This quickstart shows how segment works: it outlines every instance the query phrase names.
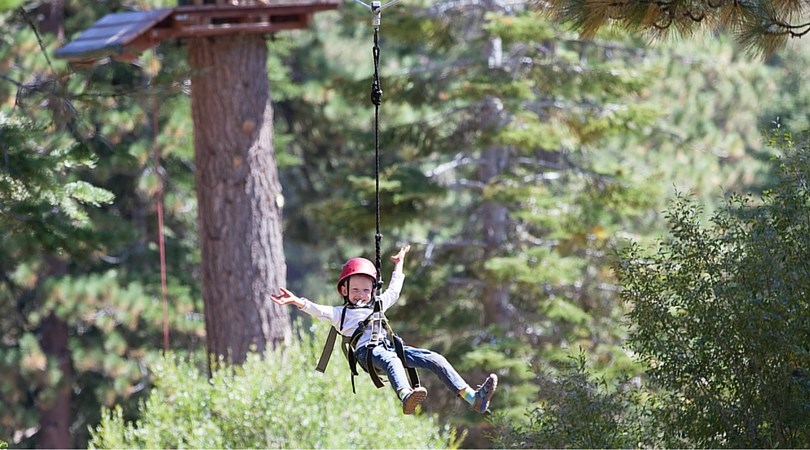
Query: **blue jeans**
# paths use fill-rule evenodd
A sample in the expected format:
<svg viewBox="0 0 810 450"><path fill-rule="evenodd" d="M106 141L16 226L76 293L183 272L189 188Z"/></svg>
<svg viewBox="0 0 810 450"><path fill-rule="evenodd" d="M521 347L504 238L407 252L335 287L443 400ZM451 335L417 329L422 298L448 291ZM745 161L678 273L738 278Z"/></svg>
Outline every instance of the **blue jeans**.
<svg viewBox="0 0 810 450"><path fill-rule="evenodd" d="M413 347L405 345L404 350L405 358L408 366L417 368L426 369L436 374L443 383L457 395L459 391L467 386L466 382L443 356L438 353L425 349ZM406 371L401 361L397 356L392 342L386 339L384 344L376 345L372 351L372 362L375 367L386 373L393 389L397 392L402 389L410 387ZM355 352L359 364L367 371L366 362L368 347L363 346Z"/></svg>

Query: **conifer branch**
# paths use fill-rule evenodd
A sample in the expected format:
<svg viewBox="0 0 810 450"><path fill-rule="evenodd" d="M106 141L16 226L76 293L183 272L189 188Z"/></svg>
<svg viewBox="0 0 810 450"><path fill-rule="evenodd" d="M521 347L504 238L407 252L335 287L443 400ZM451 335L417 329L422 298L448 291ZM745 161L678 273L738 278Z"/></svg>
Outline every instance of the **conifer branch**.
<svg viewBox="0 0 810 450"><path fill-rule="evenodd" d="M47 64L51 71L55 72L51 61L46 50L41 36L38 28L28 15L24 8L20 7L18 10L30 27L34 32L38 42L38 44L46 60Z"/></svg>
<svg viewBox="0 0 810 450"><path fill-rule="evenodd" d="M18 88L24 87L23 86L22 82L17 81L6 75L2 73L0 73L0 79L1 79L8 82L13 84L14 85Z"/></svg>

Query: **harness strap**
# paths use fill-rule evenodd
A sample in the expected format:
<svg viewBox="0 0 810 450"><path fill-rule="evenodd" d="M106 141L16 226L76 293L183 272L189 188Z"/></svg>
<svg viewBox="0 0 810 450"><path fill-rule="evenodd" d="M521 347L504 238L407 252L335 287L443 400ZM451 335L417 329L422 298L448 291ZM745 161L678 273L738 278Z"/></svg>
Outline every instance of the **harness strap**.
<svg viewBox="0 0 810 450"><path fill-rule="evenodd" d="M383 327L389 329L387 321L382 313L382 302L376 296L373 305L373 311L362 324L362 329L358 326L358 330L361 334L370 324L371 330L371 335L369 343L365 345L367 350L366 357L366 370L375 386L379 389L384 385L377 371L373 364L372 354L374 348L378 345L384 345L383 338Z"/></svg>
<svg viewBox="0 0 810 450"><path fill-rule="evenodd" d="M351 378L353 393L356 393L354 377L358 375L358 372L356 368L358 362L356 357L354 348L357 342L363 334L367 326L369 319L373 316L374 312L358 323L358 326L350 338L343 341L344 347L347 354L347 358L351 373ZM372 366L368 366L369 359L367 359L367 367L371 367L372 370L368 371L369 374L374 373L372 379L374 382L374 376L376 376L376 372ZM377 375L377 380L374 385L378 388L383 386Z"/></svg>
<svg viewBox="0 0 810 450"><path fill-rule="evenodd" d="M333 327L331 327L325 344L316 367L316 370L322 373L324 373L331 357L336 339L338 334L337 330Z"/></svg>
<svg viewBox="0 0 810 450"><path fill-rule="evenodd" d="M341 348L349 364L351 375L352 391L356 394L355 378L359 373L357 369L358 362L354 348L359 339L364 333L370 322L380 321L376 326L384 327L394 346L397 357L401 360L406 371L411 386L415 388L420 386L418 374L415 368L408 366L404 352L404 341L397 335L393 331L384 315L379 319L374 318L374 314L382 312L380 303L377 299L370 314L363 320L359 322L357 327L351 337L347 337L341 334ZM372 354L375 346L386 344L381 340L381 331L377 340L373 340L366 344L367 351L365 364L365 368L375 386L379 389L385 385L373 364ZM324 373L331 356L339 332L335 327L331 327L328 336L317 365L316 370ZM340 329L342 329L345 321L346 310L349 306L345 305L341 314ZM372 323L372 327L376 325Z"/></svg>
<svg viewBox="0 0 810 450"><path fill-rule="evenodd" d="M327 339L316 367L317 371L324 373L331 357L336 339L339 331L331 326ZM346 310L345 305L341 315L340 329L342 329L345 318Z"/></svg>
<svg viewBox="0 0 810 450"><path fill-rule="evenodd" d="M350 369L351 373L350 375L353 393L356 394L355 378L358 374L356 368L357 362L355 354L351 347L350 341L343 340L343 345L346 351L348 362Z"/></svg>
<svg viewBox="0 0 810 450"><path fill-rule="evenodd" d="M373 365L373 350L376 345L367 345L366 362L367 371L370 377L376 388L380 388L383 387L383 383L376 369Z"/></svg>
<svg viewBox="0 0 810 450"><path fill-rule="evenodd" d="M404 367L406 370L408 378L412 388L415 388L421 386L418 374L416 368L408 366L406 358L404 352L404 342L399 336L392 333L392 339L394 343L395 347L395 351L398 357L402 362Z"/></svg>

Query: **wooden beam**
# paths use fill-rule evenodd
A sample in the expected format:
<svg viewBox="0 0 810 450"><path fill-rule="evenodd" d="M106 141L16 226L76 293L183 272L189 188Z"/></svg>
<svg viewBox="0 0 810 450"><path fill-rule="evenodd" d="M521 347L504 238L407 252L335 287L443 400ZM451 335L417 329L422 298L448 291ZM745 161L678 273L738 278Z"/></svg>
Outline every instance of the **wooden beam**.
<svg viewBox="0 0 810 450"><path fill-rule="evenodd" d="M178 38L213 36L218 36L234 34L267 34L285 30L299 29L306 26L306 21L295 21L272 23L240 23L218 24L206 24L185 26L175 30L173 37Z"/></svg>
<svg viewBox="0 0 810 450"><path fill-rule="evenodd" d="M131 60L144 51L157 45L165 39L222 36L232 34L271 34L279 31L306 28L315 12L337 9L342 0L317 0L311 1L289 0L285 3L275 0L274 4L230 5L207 4L203 5L187 5L150 11L109 14L98 21L76 40L56 52L56 56L74 61L85 62L111 57L123 60Z"/></svg>
<svg viewBox="0 0 810 450"><path fill-rule="evenodd" d="M200 14L229 15L241 16L255 14L290 15L337 9L340 3L340 0L332 0L328 1L320 1L308 3L296 2L272 4L236 5L185 5L176 7L174 10L175 17L183 14L196 15Z"/></svg>
<svg viewBox="0 0 810 450"><path fill-rule="evenodd" d="M231 34L268 34L280 31L305 28L309 25L312 16L308 14L294 16L287 16L278 21L272 21L252 22L214 23L196 22L187 22L175 23L170 27L162 28L154 28L145 34L149 40L156 43L165 40L179 38L186 38L198 36L219 36Z"/></svg>

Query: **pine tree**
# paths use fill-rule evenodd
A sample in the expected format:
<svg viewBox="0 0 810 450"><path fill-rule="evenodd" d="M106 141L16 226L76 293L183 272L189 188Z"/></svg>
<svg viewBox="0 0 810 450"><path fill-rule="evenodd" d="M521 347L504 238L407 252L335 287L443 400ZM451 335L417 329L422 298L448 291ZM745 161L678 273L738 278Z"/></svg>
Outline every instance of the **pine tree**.
<svg viewBox="0 0 810 450"><path fill-rule="evenodd" d="M189 104L179 94L183 83L171 81L172 70L186 71L183 67L169 67L163 80L157 79L161 92L146 86L156 73L157 57L141 68L118 63L73 70L47 57L56 45L53 35L34 32L38 18L25 8L1 15L8 45L0 50L7 72L0 84L4 164L3 213L2 263L3 337L0 352L3 370L0 416L2 439L16 446L82 447L87 439L87 426L98 421L100 406L121 402L132 406L148 391L148 363L157 356L162 342L163 309L161 303L154 195L159 182L154 163L153 91L165 99L156 122L166 133L158 142L164 152L161 167L165 184L169 304L167 316L172 346L180 351L199 349L203 334L194 269L198 263L193 197L188 122L175 112ZM68 20L89 21L106 12L68 4Z"/></svg>
<svg viewBox="0 0 810 450"><path fill-rule="evenodd" d="M614 331L622 310L612 292L601 288L611 284L606 252L614 231L622 225L619 210L631 217L648 203L627 173L599 167L600 140L612 134L632 132L631 123L641 127L655 116L647 107L636 108L626 100L639 85L643 70L625 70L621 65L640 61L635 48L609 48L573 40L526 11L489 11L496 7L449 3L426 8L386 10L382 31L381 183L384 253L394 248L400 240L417 244L401 304L389 313L397 330L409 339L449 354L473 384L485 369L501 369L507 384L499 405L522 404L533 390L525 360L547 361L562 341L611 349L621 338ZM294 61L303 82L311 81L310 90L279 108L294 118L287 123L301 124L288 148L303 163L290 168L285 192L302 192L290 202L292 238L337 241L325 267L333 268L348 256L374 256L374 195L372 106L368 102L371 66L371 31L361 13L348 9L336 27L326 28L320 42L350 40L361 49L334 59L317 59L305 44L306 53ZM333 71L326 87L317 87L318 67ZM431 394L431 401L456 402L452 398ZM622 61L604 58L605 53L621 55Z"/></svg>
<svg viewBox="0 0 810 450"><path fill-rule="evenodd" d="M646 0L630 2L592 2L573 0L551 0L540 7L558 20L571 24L585 38L593 37L602 28L611 24L617 24L622 28L645 31L654 37L673 35L689 35L698 30L712 31L720 29L730 31L742 47L757 53L761 52L769 55L784 47L789 38L804 37L810 30L810 25L800 20L807 4L799 0L772 0L743 2L678 0L664 3Z"/></svg>
<svg viewBox="0 0 810 450"><path fill-rule="evenodd" d="M263 353L267 347L282 345L291 338L288 309L268 301L268 296L285 283L286 266L282 243L281 196L273 144L273 112L269 83L266 76L267 46L264 35L238 35L189 39L189 64L193 70L191 111L194 123L195 170L200 222L201 263L208 352L215 357L224 357L235 363L242 362L251 350Z"/></svg>
<svg viewBox="0 0 810 450"><path fill-rule="evenodd" d="M541 368L565 357L569 348L587 349L597 368L613 376L632 365L620 345L625 337L620 324L624 311L610 267L610 247L627 234L659 233L655 214L671 184L688 185L707 193L721 179L741 187L758 183L763 172L752 160L764 154L755 129L763 122L754 112L766 109L775 74L737 55L722 41L710 50L722 56L720 65L698 58L698 44L653 51L619 33L603 36L615 40L579 41L529 11L509 10L495 14L480 5L455 2L411 9L403 5L385 11L381 32L383 102L381 110L383 253L404 242L416 243L401 304L389 312L396 329L407 339L445 352L474 381L477 370L502 367L509 393L499 394L499 404L520 407L535 394L525 360ZM288 56L297 85L279 105L282 129L292 134L284 148L285 215L292 283L305 287L307 294L335 302L329 282L343 259L360 254L372 258L374 250L373 110L368 98L371 69L371 30L361 9L345 6L338 19L321 21L312 33L304 32ZM677 80L685 77L703 95L679 102ZM427 405L437 408L440 397L450 407L456 400L432 393ZM689 159L682 164L678 158L686 150Z"/></svg>

